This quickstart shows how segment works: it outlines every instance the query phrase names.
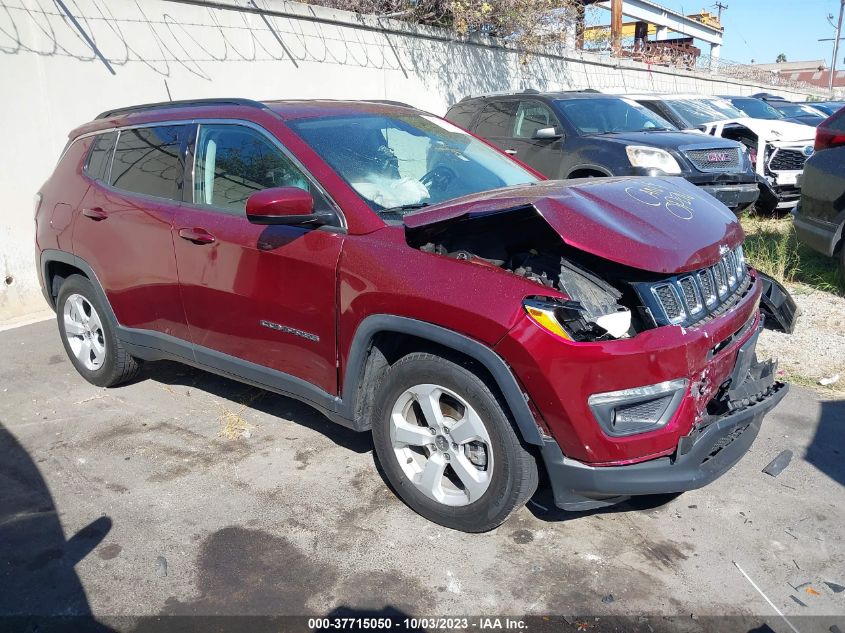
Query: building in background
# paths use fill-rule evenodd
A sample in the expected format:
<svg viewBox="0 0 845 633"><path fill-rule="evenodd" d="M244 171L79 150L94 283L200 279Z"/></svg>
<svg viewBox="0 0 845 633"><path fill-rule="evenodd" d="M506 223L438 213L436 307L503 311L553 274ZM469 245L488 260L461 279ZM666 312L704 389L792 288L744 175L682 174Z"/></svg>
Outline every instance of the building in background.
<svg viewBox="0 0 845 633"><path fill-rule="evenodd" d="M815 60L759 64L754 64L754 67L762 71L767 71L772 73L775 78L801 82L826 89L829 85L830 74L829 65L822 59ZM836 70L833 83L834 91L840 95L845 94L845 70Z"/></svg>

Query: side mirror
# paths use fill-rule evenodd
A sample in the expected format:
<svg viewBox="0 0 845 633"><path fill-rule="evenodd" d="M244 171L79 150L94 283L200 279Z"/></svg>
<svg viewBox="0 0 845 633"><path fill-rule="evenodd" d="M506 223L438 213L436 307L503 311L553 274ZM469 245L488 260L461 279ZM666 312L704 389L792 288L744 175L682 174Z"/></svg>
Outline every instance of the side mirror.
<svg viewBox="0 0 845 633"><path fill-rule="evenodd" d="M548 140L561 138L563 135L557 132L554 127L549 127L545 128L541 128L536 130L531 138L538 140Z"/></svg>
<svg viewBox="0 0 845 633"><path fill-rule="evenodd" d="M313 213L314 201L313 196L309 192L297 187L279 187L261 190L249 196L246 205L246 216L250 223L262 225L298 225L313 224L320 225L328 223L333 214L326 213Z"/></svg>

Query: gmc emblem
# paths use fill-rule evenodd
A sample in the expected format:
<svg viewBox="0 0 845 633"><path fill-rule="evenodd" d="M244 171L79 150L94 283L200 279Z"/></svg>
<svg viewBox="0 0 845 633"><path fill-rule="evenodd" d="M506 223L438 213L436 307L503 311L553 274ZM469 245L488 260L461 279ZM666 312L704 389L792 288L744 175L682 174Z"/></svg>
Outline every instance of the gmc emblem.
<svg viewBox="0 0 845 633"><path fill-rule="evenodd" d="M710 163L715 163L728 162L730 159L730 154L727 152L712 152L707 154L707 161Z"/></svg>

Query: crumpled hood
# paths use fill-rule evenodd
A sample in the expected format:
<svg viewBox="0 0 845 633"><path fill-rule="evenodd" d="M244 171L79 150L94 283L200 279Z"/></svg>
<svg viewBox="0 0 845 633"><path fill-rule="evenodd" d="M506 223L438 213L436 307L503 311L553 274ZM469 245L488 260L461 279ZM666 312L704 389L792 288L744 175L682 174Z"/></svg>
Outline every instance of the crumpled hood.
<svg viewBox="0 0 845 633"><path fill-rule="evenodd" d="M532 205L568 245L605 259L646 271L671 274L689 271L715 264L727 249L733 249L743 241L744 235L735 215L715 199L682 178L633 178L629 177L550 181L486 191L435 205L404 217L406 227L415 228Z"/></svg>
<svg viewBox="0 0 845 633"><path fill-rule="evenodd" d="M816 130L813 126L781 120L773 120L750 118L738 118L714 122L707 125L722 125L732 123L740 124L748 128L767 142L771 141L776 142L780 141L787 142L806 142L811 145L814 143Z"/></svg>

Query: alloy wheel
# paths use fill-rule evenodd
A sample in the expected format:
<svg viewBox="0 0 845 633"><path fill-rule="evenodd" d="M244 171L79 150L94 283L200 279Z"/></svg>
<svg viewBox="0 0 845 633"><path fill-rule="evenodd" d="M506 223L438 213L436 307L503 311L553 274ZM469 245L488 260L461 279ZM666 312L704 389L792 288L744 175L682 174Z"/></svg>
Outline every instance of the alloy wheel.
<svg viewBox="0 0 845 633"><path fill-rule="evenodd" d="M448 506L464 506L479 500L490 486L494 465L492 446L485 424L474 408L455 392L435 384L420 384L405 390L394 403L390 419L390 439L395 456L406 477L427 497Z"/></svg>
<svg viewBox="0 0 845 633"><path fill-rule="evenodd" d="M82 294L71 294L65 301L63 311L63 322L65 335L69 346L74 355L85 368L91 371L98 370L106 360L106 351L105 336L101 320L93 306Z"/></svg>

